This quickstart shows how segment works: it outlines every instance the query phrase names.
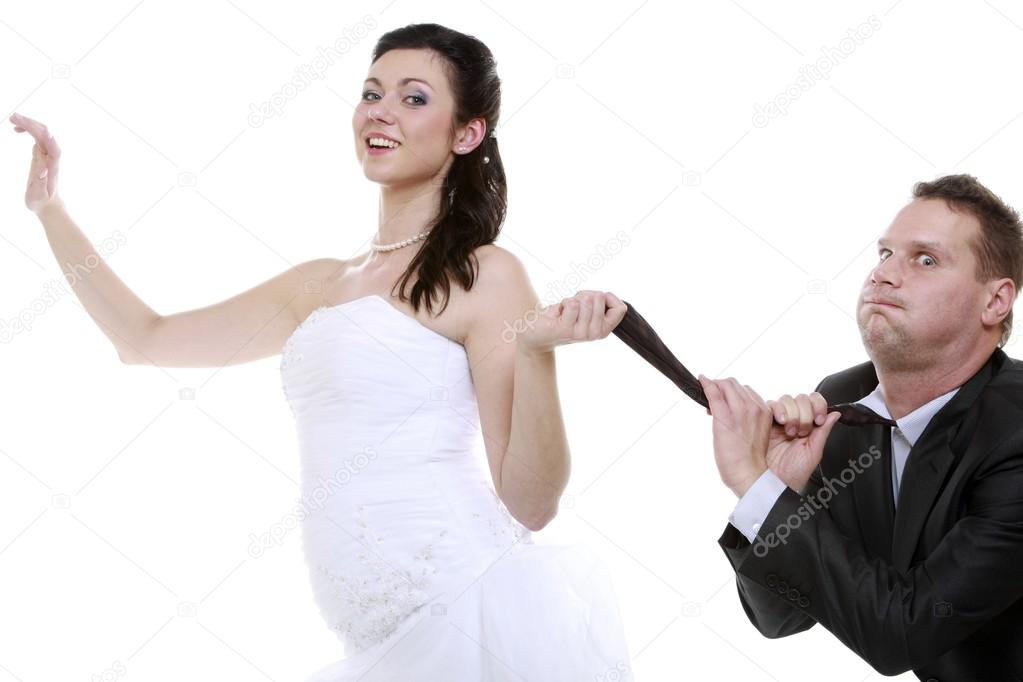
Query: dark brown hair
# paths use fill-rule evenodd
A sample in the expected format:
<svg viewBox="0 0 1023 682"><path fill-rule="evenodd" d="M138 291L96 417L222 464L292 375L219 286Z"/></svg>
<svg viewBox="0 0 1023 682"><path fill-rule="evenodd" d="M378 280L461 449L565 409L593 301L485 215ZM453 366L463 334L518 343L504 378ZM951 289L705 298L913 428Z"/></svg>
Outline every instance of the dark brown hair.
<svg viewBox="0 0 1023 682"><path fill-rule="evenodd" d="M1018 213L973 176L965 174L943 176L929 182L918 182L913 189L913 198L942 198L951 210L966 213L976 218L980 225L980 236L971 243L977 263L976 278L981 282L1007 277L1011 278L1018 293L1023 279L1023 226ZM1003 333L999 345L1003 346L1011 336L1013 314L1011 310L1003 321Z"/></svg>
<svg viewBox="0 0 1023 682"><path fill-rule="evenodd" d="M400 287L399 298L406 301L405 288L412 276L417 274L417 281L412 285L410 301L417 312L422 302L432 315L434 295L443 301L440 313L446 308L450 295L451 277L467 291L475 280L479 264L473 252L477 247L495 242L507 212L507 182L496 138L492 134L498 122L501 99L501 83L496 71L496 62L489 48L476 38L436 24L427 23L407 25L384 34L375 45L372 59L373 63L387 52L396 49L429 49L442 58L453 95L455 107L452 130L474 118L483 118L486 123L486 137L471 153L456 155L443 182L438 212L430 224L430 233L396 285Z"/></svg>

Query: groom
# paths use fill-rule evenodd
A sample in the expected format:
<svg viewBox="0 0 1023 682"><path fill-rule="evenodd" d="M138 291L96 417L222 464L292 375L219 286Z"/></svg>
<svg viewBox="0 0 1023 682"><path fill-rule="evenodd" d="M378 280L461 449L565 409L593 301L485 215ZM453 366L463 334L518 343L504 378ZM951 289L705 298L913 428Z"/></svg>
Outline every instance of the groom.
<svg viewBox="0 0 1023 682"><path fill-rule="evenodd" d="M740 599L751 622L766 638L784 637L821 624L883 675L912 671L922 680L1023 680L1023 364L1000 350L1011 333L1012 307L1023 277L1023 231L1018 214L970 175L955 175L915 185L913 197L878 240L879 260L864 282L857 309L858 326L870 361L824 378L814 393L765 403L754 391L732 379L714 381L700 377L713 415L714 452L721 479L740 499L719 542L735 571ZM861 402L898 426L836 427L837 413L826 413L826 403Z"/></svg>

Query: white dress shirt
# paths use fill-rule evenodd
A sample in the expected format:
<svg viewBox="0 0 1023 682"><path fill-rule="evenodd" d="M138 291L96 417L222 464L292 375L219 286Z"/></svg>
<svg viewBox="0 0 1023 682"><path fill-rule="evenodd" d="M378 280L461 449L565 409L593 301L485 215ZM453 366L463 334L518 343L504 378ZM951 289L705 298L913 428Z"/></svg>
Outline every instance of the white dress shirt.
<svg viewBox="0 0 1023 682"><path fill-rule="evenodd" d="M787 485L768 468L738 501L729 519L730 523L747 537L750 542L754 542L758 531ZM906 462L913 446L933 417L958 391L958 387L925 404L896 421L898 427L892 427L892 467L893 497L897 505L899 487ZM885 418L892 418L884 400L879 385L874 391L856 402L866 406Z"/></svg>

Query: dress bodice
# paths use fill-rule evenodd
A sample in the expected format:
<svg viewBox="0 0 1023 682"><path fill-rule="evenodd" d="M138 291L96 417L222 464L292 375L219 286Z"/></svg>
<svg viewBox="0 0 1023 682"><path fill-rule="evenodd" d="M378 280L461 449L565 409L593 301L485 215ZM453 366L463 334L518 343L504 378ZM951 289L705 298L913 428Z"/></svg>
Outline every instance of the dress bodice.
<svg viewBox="0 0 1023 682"><path fill-rule="evenodd" d="M486 457L469 361L464 346L434 331L375 294L314 310L283 344L280 366L282 388L295 419L301 463L302 540L317 604L324 617L351 650L358 651L383 640L412 613L476 575L513 545L529 541L529 531L513 519L496 495Z"/></svg>

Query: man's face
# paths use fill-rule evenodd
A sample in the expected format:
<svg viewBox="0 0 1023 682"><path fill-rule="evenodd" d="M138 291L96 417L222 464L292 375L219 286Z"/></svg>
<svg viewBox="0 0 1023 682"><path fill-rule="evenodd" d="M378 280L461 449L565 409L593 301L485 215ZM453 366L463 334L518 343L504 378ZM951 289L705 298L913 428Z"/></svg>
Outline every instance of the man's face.
<svg viewBox="0 0 1023 682"><path fill-rule="evenodd" d="M866 278L857 305L857 320L866 350L874 361L890 369L917 369L952 360L972 352L985 330L980 317L987 301L986 287L975 277L977 262L970 244L980 235L980 224L971 214L953 212L942 199L917 199L902 209L878 241L879 262Z"/></svg>

